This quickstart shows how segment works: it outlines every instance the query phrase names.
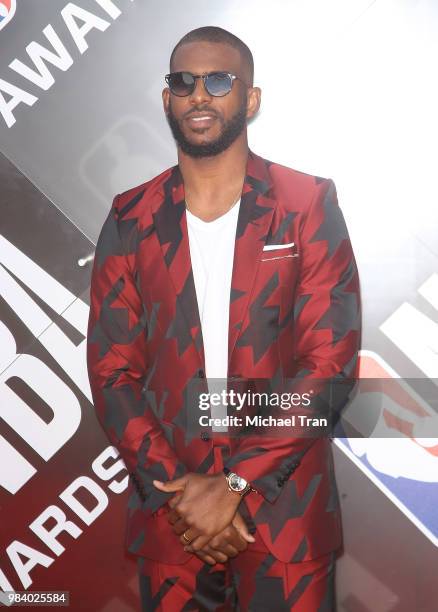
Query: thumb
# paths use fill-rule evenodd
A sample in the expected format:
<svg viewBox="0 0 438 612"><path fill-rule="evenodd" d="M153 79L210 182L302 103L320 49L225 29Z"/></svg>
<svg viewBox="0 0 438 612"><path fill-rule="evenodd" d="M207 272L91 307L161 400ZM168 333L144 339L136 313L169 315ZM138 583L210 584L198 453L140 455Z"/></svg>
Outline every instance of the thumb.
<svg viewBox="0 0 438 612"><path fill-rule="evenodd" d="M160 490L168 493L175 492L180 490L184 490L186 483L187 478L184 476L173 480L166 481L168 482L164 482L157 480L153 480L153 485Z"/></svg>
<svg viewBox="0 0 438 612"><path fill-rule="evenodd" d="M244 539L248 542L255 542L255 539L249 532L246 524L239 512L237 511L232 521L233 526L234 526L241 536Z"/></svg>

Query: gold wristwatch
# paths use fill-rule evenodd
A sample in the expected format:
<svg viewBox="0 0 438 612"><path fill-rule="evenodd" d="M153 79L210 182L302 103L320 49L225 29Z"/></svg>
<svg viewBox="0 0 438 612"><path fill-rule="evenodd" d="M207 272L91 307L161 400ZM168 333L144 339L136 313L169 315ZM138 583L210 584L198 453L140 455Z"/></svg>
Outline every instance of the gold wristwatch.
<svg viewBox="0 0 438 612"><path fill-rule="evenodd" d="M242 497L248 493L253 490L250 484L246 480L235 473L224 467L223 470L228 483L228 487L230 491L238 493Z"/></svg>

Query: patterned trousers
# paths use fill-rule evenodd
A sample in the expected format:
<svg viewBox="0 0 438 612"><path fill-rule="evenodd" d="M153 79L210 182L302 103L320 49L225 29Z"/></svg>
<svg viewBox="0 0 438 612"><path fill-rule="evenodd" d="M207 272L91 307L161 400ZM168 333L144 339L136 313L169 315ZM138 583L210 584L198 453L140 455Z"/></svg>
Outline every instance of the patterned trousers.
<svg viewBox="0 0 438 612"><path fill-rule="evenodd" d="M252 550L247 550L230 559L226 564L217 563L213 566L203 562L195 555L184 565L169 565L139 557L138 564L142 612L187 612L191 611L250 612L331 612L335 612L334 589L334 553L306 562L288 564L279 561L270 554Z"/></svg>
<svg viewBox="0 0 438 612"><path fill-rule="evenodd" d="M256 530L254 543L249 543L247 549L225 563L218 563L213 566L205 563L194 554L186 564L171 565L142 557L138 557L138 573L142 612L211 612L319 612L335 612L335 551L307 562L283 563L272 555ZM215 448L215 471L221 470L222 460L221 448Z"/></svg>

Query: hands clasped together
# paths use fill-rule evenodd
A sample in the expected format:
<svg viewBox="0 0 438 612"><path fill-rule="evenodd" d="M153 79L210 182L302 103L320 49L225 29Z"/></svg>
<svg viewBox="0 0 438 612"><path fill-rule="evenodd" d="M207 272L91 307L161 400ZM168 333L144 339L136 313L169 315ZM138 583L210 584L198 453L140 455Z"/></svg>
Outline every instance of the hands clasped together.
<svg viewBox="0 0 438 612"><path fill-rule="evenodd" d="M190 472L182 477L165 483L155 480L153 482L154 486L164 492L177 494L168 502L171 509L168 515L168 521L172 524L174 532L178 535L185 550L194 553L202 560L212 565L218 562L225 562L247 548L248 542L255 542L255 538L250 534L244 521L238 510L241 499L241 494L229 490L226 478L222 473L212 474L199 474Z"/></svg>

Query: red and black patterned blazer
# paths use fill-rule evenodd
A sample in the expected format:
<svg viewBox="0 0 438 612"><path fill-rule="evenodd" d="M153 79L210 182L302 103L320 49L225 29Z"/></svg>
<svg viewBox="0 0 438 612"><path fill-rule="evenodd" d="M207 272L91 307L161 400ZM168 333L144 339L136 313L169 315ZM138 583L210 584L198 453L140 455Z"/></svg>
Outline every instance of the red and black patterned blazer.
<svg viewBox="0 0 438 612"><path fill-rule="evenodd" d="M152 486L152 479L169 480L190 472L212 473L215 437L199 436L187 441L181 416L187 410L186 391L191 381L204 376L203 344L189 249L182 175L176 165L150 181L116 196L98 239L92 275L87 352L88 371L97 416L111 443L117 448L129 471L131 488L127 512L126 547L132 553L179 564L190 558L168 525L164 511L170 496ZM229 377L273 379L279 376L339 380L357 377L361 324L360 290L357 267L333 180L306 174L263 159L249 152L238 220L230 301L229 340ZM273 555L283 561L306 561L338 548L342 540L339 500L334 476L332 451L329 438L281 437L259 438L225 438L230 450L225 465L250 481L259 493L250 492L241 503L242 512L257 529ZM264 245L295 243L297 257L265 257L276 253L263 250Z"/></svg>

